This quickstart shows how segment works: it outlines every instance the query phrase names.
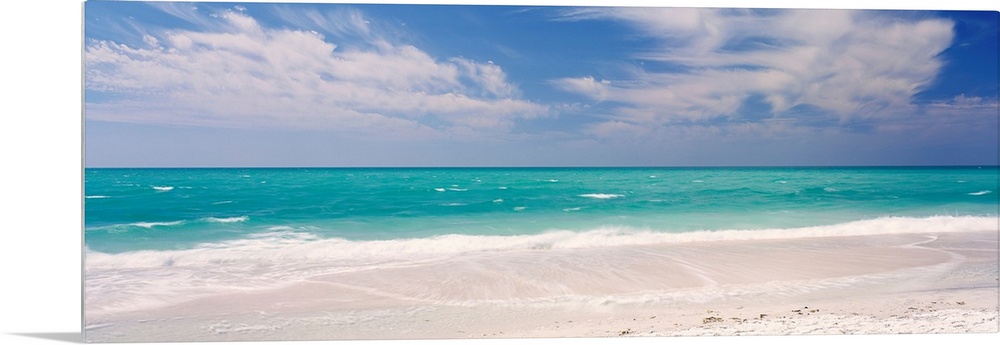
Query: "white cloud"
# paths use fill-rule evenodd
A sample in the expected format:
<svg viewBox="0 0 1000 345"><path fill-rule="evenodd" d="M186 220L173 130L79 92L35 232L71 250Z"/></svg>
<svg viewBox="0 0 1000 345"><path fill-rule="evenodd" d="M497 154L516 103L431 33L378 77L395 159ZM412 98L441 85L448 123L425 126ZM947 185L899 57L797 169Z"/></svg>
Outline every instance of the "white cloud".
<svg viewBox="0 0 1000 345"><path fill-rule="evenodd" d="M114 121L234 127L286 127L338 129L357 132L398 132L410 135L428 135L444 131L501 131L511 127L514 122L547 114L548 107L518 99L518 88L509 82L500 66L458 58L440 60L415 47L375 39L364 48L342 48L315 31L267 28L242 11L220 12L210 31L170 31L144 36L146 47L134 47L106 40L87 42L85 81L86 89L112 95L108 100L88 101L87 119ZM365 22L355 20L353 26Z"/></svg>
<svg viewBox="0 0 1000 345"><path fill-rule="evenodd" d="M565 90L582 94L597 101L602 101L606 99L608 95L610 87L610 82L606 80L597 81L594 77L590 76L585 77L575 78L565 78L554 81L554 84L558 87Z"/></svg>
<svg viewBox="0 0 1000 345"><path fill-rule="evenodd" d="M294 6L276 6L271 9L276 16L286 22L314 28L339 37L361 37L371 41L377 39L375 32L370 21L366 19L361 11L351 8L337 8L326 11L322 11L311 9L304 9Z"/></svg>
<svg viewBox="0 0 1000 345"><path fill-rule="evenodd" d="M597 99L622 103L618 114L645 114L620 120L659 124L681 121L705 121L720 117L741 117L737 112L750 97L759 97L769 104L773 115L777 116L797 106L806 105L820 109L842 121L893 116L912 109L912 98L932 82L943 64L938 54L949 46L953 36L952 23L941 19L909 19L888 16L884 13L836 10L751 11L745 10L646 8L593 8L566 12L567 20L611 19L626 23L659 43L650 51L639 53L638 57L664 66L667 72L639 71L626 80L613 80L608 84L596 85L591 77L569 78L556 81L562 88Z"/></svg>

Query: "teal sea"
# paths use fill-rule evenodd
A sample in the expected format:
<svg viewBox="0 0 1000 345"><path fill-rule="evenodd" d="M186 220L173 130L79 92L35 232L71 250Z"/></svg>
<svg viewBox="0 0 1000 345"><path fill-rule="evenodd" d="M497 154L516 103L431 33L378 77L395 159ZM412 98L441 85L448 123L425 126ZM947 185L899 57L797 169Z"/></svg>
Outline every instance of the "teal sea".
<svg viewBox="0 0 1000 345"><path fill-rule="evenodd" d="M87 168L84 174L85 291L89 308L130 309L225 288L267 287L313 275L458 256L474 252L562 249L735 238L814 236L905 232L995 229L1000 206L997 167L926 167L782 168L295 168L133 169ZM151 293L150 286L164 287Z"/></svg>

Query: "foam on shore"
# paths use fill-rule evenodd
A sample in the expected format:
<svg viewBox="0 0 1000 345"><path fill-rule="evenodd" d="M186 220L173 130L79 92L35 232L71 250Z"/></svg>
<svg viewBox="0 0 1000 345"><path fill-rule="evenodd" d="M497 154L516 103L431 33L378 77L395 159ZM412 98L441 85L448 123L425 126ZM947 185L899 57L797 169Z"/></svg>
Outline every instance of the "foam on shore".
<svg viewBox="0 0 1000 345"><path fill-rule="evenodd" d="M100 341L115 334L126 334L133 340L149 341L166 340L218 341L283 339L288 340L549 337L666 335L759 334L917 333L997 331L997 234L996 230L906 234L764 239L518 251L481 252L452 258L317 275L274 289L232 290L206 298L138 310L118 309L95 310L88 302L88 339ZM952 318L940 328L928 328L935 316Z"/></svg>

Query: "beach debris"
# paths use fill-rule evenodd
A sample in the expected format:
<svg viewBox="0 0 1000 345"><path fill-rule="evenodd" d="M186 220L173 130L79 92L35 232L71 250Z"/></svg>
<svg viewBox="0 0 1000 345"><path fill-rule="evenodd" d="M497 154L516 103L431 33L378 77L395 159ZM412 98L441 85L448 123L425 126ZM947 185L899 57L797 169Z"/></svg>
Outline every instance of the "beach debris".
<svg viewBox="0 0 1000 345"><path fill-rule="evenodd" d="M703 319L703 324L718 322L722 322L723 320L723 319L719 317L712 316Z"/></svg>
<svg viewBox="0 0 1000 345"><path fill-rule="evenodd" d="M960 305L964 305L967 304L963 301L958 301L957 304Z"/></svg>
<svg viewBox="0 0 1000 345"><path fill-rule="evenodd" d="M765 314L761 313L763 314L759 314L759 319L765 319L763 318L769 314Z"/></svg>
<svg viewBox="0 0 1000 345"><path fill-rule="evenodd" d="M623 336L625 335L632 334L633 332L629 327L628 329L620 331L619 334L619 336Z"/></svg>

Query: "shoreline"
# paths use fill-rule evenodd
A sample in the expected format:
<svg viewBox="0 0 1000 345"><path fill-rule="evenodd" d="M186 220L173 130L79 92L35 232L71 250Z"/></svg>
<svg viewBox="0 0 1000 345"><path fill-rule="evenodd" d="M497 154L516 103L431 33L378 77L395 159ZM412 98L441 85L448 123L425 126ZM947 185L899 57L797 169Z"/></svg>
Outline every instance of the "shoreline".
<svg viewBox="0 0 1000 345"><path fill-rule="evenodd" d="M89 342L170 341L318 340L510 338L588 338L654 336L837 334L962 333L998 331L997 231L979 231L766 240L749 240L557 250L489 253L415 266L322 275L276 290L238 292L155 309L114 314L88 313L85 333Z"/></svg>

